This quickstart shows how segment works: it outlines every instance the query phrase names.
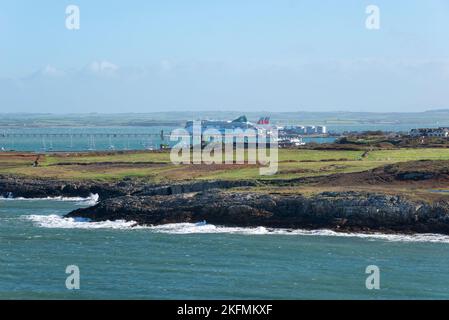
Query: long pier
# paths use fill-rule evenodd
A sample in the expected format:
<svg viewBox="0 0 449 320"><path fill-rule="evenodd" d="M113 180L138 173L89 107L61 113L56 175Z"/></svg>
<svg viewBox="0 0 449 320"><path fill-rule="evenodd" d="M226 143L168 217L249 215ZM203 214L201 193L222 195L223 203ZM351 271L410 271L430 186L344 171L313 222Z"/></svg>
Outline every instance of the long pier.
<svg viewBox="0 0 449 320"><path fill-rule="evenodd" d="M99 138L159 138L163 139L169 137L169 134L164 134L164 130L159 133L0 133L0 138L55 138L92 138L90 137Z"/></svg>
<svg viewBox="0 0 449 320"><path fill-rule="evenodd" d="M162 130L160 133L16 133L0 132L0 138L95 138L159 138L163 140L168 138L172 135L163 132ZM243 137L256 137L256 134L241 133L240 135ZM190 137L190 134L182 135L178 134L177 137Z"/></svg>

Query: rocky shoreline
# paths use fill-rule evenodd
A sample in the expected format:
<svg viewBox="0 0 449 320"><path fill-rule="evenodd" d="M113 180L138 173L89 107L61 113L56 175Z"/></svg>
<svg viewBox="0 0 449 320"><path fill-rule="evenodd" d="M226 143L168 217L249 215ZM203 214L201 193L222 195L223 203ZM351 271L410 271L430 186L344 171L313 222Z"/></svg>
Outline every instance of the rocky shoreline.
<svg viewBox="0 0 449 320"><path fill-rule="evenodd" d="M100 202L94 206L73 211L66 216L88 218L94 221L119 220L134 221L140 225L157 225L171 223L195 223L205 221L211 224L226 226L304 229L330 229L338 231L398 233L432 233L449 234L449 203L443 200L428 202L380 193L358 192L325 192L309 196L294 194L255 192L255 187L264 183L256 181L201 181L164 185L152 185L132 180L117 182L80 182L0 176L0 196L6 197L10 196L30 198L65 197L87 197L92 194L99 194Z"/></svg>
<svg viewBox="0 0 449 320"><path fill-rule="evenodd" d="M328 192L312 196L227 192L212 189L211 192L165 196L130 196L107 199L92 207L73 211L66 216L90 218L94 221L115 220L135 221L140 225L157 225L171 223L193 223L205 221L212 224L226 226L253 227L262 226L271 228L312 229L330 229L338 231L374 232L395 233L434 233L449 234L449 204L442 202L431 204L415 202L397 196L352 192L333 193Z"/></svg>

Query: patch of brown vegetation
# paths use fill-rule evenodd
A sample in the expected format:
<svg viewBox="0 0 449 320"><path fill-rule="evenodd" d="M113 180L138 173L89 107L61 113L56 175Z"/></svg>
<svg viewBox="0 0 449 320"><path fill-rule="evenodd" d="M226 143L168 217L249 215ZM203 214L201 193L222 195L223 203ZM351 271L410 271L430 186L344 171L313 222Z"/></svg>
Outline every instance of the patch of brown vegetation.
<svg viewBox="0 0 449 320"><path fill-rule="evenodd" d="M297 187L284 187L288 190L296 189L295 192L316 193L327 191L359 191L376 192L394 195L401 194L408 197L417 198L430 201L447 200L449 193L443 192L439 192L436 190L449 190L449 161L413 161L387 165L367 171L362 172L338 174L300 179L297 183Z"/></svg>
<svg viewBox="0 0 449 320"><path fill-rule="evenodd" d="M7 152L3 152L1 153L0 154L0 162L17 162L17 161L21 162L28 161L33 162L37 158L37 154L29 153L19 153ZM40 160L45 160L45 155L40 155Z"/></svg>
<svg viewBox="0 0 449 320"><path fill-rule="evenodd" d="M71 159L79 157L101 157L121 155L128 155L145 154L152 153L150 154L163 153L168 153L164 150L116 150L114 151L96 151L74 152L57 152L49 154L54 157L61 158L69 158Z"/></svg>
<svg viewBox="0 0 449 320"><path fill-rule="evenodd" d="M81 162L58 162L60 163L50 164L49 167L56 166L63 166L67 167L67 166L95 168L97 167L102 168L106 167L111 168L140 168L161 167L169 165L165 162L92 162L94 163L86 162L87 163Z"/></svg>
<svg viewBox="0 0 449 320"><path fill-rule="evenodd" d="M27 153L19 153L4 152L0 153L0 168L5 169L9 168L13 168L26 165L27 166L32 166L35 161L39 156L39 161L45 161L45 157L44 155L40 155Z"/></svg>

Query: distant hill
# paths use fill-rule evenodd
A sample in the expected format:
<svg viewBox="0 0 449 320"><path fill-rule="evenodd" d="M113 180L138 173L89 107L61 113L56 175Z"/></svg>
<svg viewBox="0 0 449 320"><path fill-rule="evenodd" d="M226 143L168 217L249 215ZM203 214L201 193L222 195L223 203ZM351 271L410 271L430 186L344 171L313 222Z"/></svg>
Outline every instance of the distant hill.
<svg viewBox="0 0 449 320"><path fill-rule="evenodd" d="M429 125L449 125L449 108L415 113L409 112L379 113L337 111L333 112L309 112L305 111L289 112L270 112L261 110L260 112L230 111L198 111L142 113L104 114L93 113L83 114L16 114L0 114L0 127L27 127L72 126L174 126L182 125L189 120L232 120L245 115L249 121L255 122L263 116L271 118L272 123L293 124L315 124L329 125L350 124L418 124L422 126Z"/></svg>

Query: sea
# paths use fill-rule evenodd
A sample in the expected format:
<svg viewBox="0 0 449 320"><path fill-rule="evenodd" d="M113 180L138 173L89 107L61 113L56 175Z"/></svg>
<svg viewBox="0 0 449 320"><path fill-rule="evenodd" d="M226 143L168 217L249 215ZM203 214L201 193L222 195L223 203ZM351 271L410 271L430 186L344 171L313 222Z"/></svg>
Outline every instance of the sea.
<svg viewBox="0 0 449 320"><path fill-rule="evenodd" d="M85 219L63 218L72 210L93 205L100 200L95 194L87 198L56 198L36 199L0 198L0 299L392 299L449 299L449 236L433 234L405 235L338 233L328 230L297 230L257 228L232 228L213 225L198 221L198 223L140 227L131 221L92 222ZM79 288L67 284L74 266L79 272ZM29 142L27 149L40 148L36 143ZM372 287L374 275L379 286Z"/></svg>
<svg viewBox="0 0 449 320"><path fill-rule="evenodd" d="M429 234L420 235L340 234L327 230L312 231L257 228L229 228L201 223L138 227L132 222L119 221L93 222L83 219L64 218L63 215L74 209L93 205L99 199L94 196L84 199L59 198L53 199L0 199L0 299L244 299L449 299L449 236ZM66 273L68 266L77 266L79 273L79 289L70 290L65 283L71 274ZM379 273L379 289L367 289L366 283L371 274L366 272L369 266L377 266Z"/></svg>
<svg viewBox="0 0 449 320"><path fill-rule="evenodd" d="M173 145L177 141L170 141L168 136L175 127L163 126L154 126L150 127L54 127L0 128L0 150L9 151L57 152L107 151L141 150L158 149L161 144ZM17 134L23 134L26 136L17 136Z"/></svg>

